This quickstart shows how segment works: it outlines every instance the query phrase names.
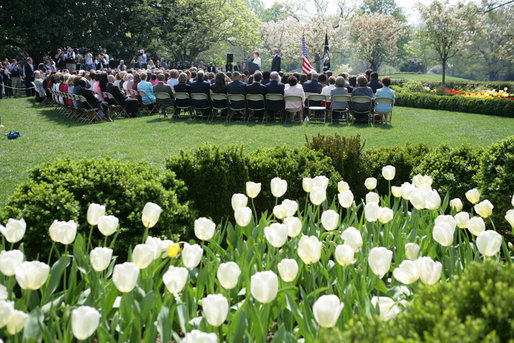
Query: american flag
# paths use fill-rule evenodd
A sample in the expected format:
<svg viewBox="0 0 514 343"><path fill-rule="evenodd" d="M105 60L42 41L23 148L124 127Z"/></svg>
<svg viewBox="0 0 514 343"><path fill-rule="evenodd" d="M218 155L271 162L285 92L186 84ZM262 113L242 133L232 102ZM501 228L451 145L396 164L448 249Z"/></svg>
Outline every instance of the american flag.
<svg viewBox="0 0 514 343"><path fill-rule="evenodd" d="M302 50L303 58L302 71L303 73L308 74L316 71L310 62L308 57L305 43L305 37L303 33L302 40Z"/></svg>

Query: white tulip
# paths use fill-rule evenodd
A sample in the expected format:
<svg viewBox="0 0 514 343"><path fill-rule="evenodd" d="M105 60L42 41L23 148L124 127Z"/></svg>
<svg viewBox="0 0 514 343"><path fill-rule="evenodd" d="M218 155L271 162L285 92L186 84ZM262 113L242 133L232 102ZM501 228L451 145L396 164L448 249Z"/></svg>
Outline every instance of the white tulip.
<svg viewBox="0 0 514 343"><path fill-rule="evenodd" d="M294 216L297 212L298 208L298 204L296 201L287 199L285 199L282 201L282 205L284 206L286 213L286 217L290 217Z"/></svg>
<svg viewBox="0 0 514 343"><path fill-rule="evenodd" d="M407 285L416 282L419 278L420 273L418 267L417 262L409 260L405 260L400 263L399 267L393 270L393 275L395 279L402 283Z"/></svg>
<svg viewBox="0 0 514 343"><path fill-rule="evenodd" d="M15 270L15 276L19 286L23 289L36 290L40 288L47 281L50 269L48 265L42 262L36 261L32 261L30 262L26 261L17 266Z"/></svg>
<svg viewBox="0 0 514 343"><path fill-rule="evenodd" d="M482 255L487 256L493 256L497 254L500 250L502 242L502 236L496 232L491 230L487 230L480 233L477 238L476 243L478 249Z"/></svg>
<svg viewBox="0 0 514 343"><path fill-rule="evenodd" d="M312 187L309 196L311 203L317 206L324 202L326 199L326 190L320 187Z"/></svg>
<svg viewBox="0 0 514 343"><path fill-rule="evenodd" d="M463 203L462 203L461 199L457 198L455 198L451 200L450 203L449 202L451 208L455 209L456 212L460 212L461 211L463 207Z"/></svg>
<svg viewBox="0 0 514 343"><path fill-rule="evenodd" d="M418 256L420 249L419 245L415 243L406 243L405 246L405 252L407 259L414 261L418 258Z"/></svg>
<svg viewBox="0 0 514 343"><path fill-rule="evenodd" d="M377 205L380 201L380 198L378 193L374 192L368 192L365 197L365 202L366 204L371 203L377 203Z"/></svg>
<svg viewBox="0 0 514 343"><path fill-rule="evenodd" d="M278 277L274 272L270 271L264 271L262 272L258 272L251 276L250 290L253 297L258 301L264 304L270 303L276 298L278 291Z"/></svg>
<svg viewBox="0 0 514 343"><path fill-rule="evenodd" d="M341 193L345 191L346 191L350 190L349 184L347 182L343 181L339 181L338 184L338 192Z"/></svg>
<svg viewBox="0 0 514 343"><path fill-rule="evenodd" d="M511 209L506 212L505 218L514 229L514 209Z"/></svg>
<svg viewBox="0 0 514 343"><path fill-rule="evenodd" d="M321 256L321 252L322 244L316 236L302 236L299 241L298 245L297 252L302 261L306 264L310 264L318 262Z"/></svg>
<svg viewBox="0 0 514 343"><path fill-rule="evenodd" d="M342 239L343 239L345 244L348 245L353 248L355 252L359 252L360 251L363 244L363 241L362 236L359 230L358 230L354 227L350 227L343 231L341 235Z"/></svg>
<svg viewBox="0 0 514 343"><path fill-rule="evenodd" d="M71 244L74 240L76 236L77 230L77 224L72 220L67 222L54 220L52 224L49 229L49 233L52 240L59 243L66 245Z"/></svg>
<svg viewBox="0 0 514 343"><path fill-rule="evenodd" d="M339 221L339 215L336 211L332 210L327 210L322 213L321 218L321 222L326 231L332 231L336 229L338 225Z"/></svg>
<svg viewBox="0 0 514 343"><path fill-rule="evenodd" d="M338 194L338 198L340 205L344 208L348 208L352 205L354 200L354 196L352 192L349 190L344 190Z"/></svg>
<svg viewBox="0 0 514 343"><path fill-rule="evenodd" d="M185 286L187 281L189 272L186 268L180 267L170 266L167 271L162 278L164 284L169 292L173 294L177 294L181 292Z"/></svg>
<svg viewBox="0 0 514 343"><path fill-rule="evenodd" d="M465 193L465 195L468 201L474 204L478 203L480 199L480 195L479 191L475 188L473 188Z"/></svg>
<svg viewBox="0 0 514 343"><path fill-rule="evenodd" d="M7 331L10 335L14 335L22 331L29 316L25 312L17 310L14 310L11 314L7 320Z"/></svg>
<svg viewBox="0 0 514 343"><path fill-rule="evenodd" d="M246 207L241 207L243 208L239 208L235 211L234 215L236 222L240 227L244 227L248 226L251 221L252 217L252 211L250 208Z"/></svg>
<svg viewBox="0 0 514 343"><path fill-rule="evenodd" d="M145 205L142 212L142 219L143 225L147 228L151 228L155 226L159 219L160 215L162 212L162 208L158 205L151 202L149 202L145 204Z"/></svg>
<svg viewBox="0 0 514 343"><path fill-rule="evenodd" d="M26 229L26 224L23 218L19 220L17 220L10 218L7 223L5 227L0 224L0 231L5 238L9 243L16 243L20 241L23 237L25 233Z"/></svg>
<svg viewBox="0 0 514 343"><path fill-rule="evenodd" d="M282 247L286 243L288 235L287 226L284 224L274 223L267 227L264 228L264 234L267 240L273 247L278 248Z"/></svg>
<svg viewBox="0 0 514 343"><path fill-rule="evenodd" d="M113 250L109 248L103 247L97 247L90 251L90 262L92 266L95 271L100 272L104 271L109 265L113 254Z"/></svg>
<svg viewBox="0 0 514 343"><path fill-rule="evenodd" d="M241 271L238 265L234 262L230 261L225 263L220 264L217 271L217 277L222 287L227 290L233 289L237 285L238 281Z"/></svg>
<svg viewBox="0 0 514 343"><path fill-rule="evenodd" d="M480 217L474 217L470 219L467 222L466 226L471 233L476 236L477 236L482 232L485 230L485 224L484 220Z"/></svg>
<svg viewBox="0 0 514 343"><path fill-rule="evenodd" d="M116 217L112 215L107 215L109 216L101 216L98 220L98 221L97 225L100 232L105 236L109 236L115 233L119 225L119 219Z"/></svg>
<svg viewBox="0 0 514 343"><path fill-rule="evenodd" d="M389 250L384 247L376 247L371 249L368 256L368 263L374 274L381 278L389 271L391 264L393 252Z"/></svg>
<svg viewBox="0 0 514 343"><path fill-rule="evenodd" d="M320 327L330 328L335 326L342 310L344 305L339 299L336 295L324 295L319 298L315 302L312 309L314 317L316 321Z"/></svg>
<svg viewBox="0 0 514 343"><path fill-rule="evenodd" d="M369 190L372 190L376 188L377 184L377 179L373 177L370 177L366 179L364 183L365 187Z"/></svg>
<svg viewBox="0 0 514 343"><path fill-rule="evenodd" d="M514 208L514 193L511 200L511 204Z"/></svg>
<svg viewBox="0 0 514 343"><path fill-rule="evenodd" d="M80 306L72 311L72 316L71 323L73 335L79 340L85 340L91 336L96 330L99 324L101 316L99 312L95 308L88 306Z"/></svg>
<svg viewBox="0 0 514 343"><path fill-rule="evenodd" d="M427 192L425 198L425 205L426 209L433 210L439 209L441 205L441 199L438 193L435 189L432 190Z"/></svg>
<svg viewBox="0 0 514 343"><path fill-rule="evenodd" d="M450 215L440 215L434 220L435 225L438 225L444 223L449 224L453 231L456 227L456 221L454 217Z"/></svg>
<svg viewBox="0 0 514 343"><path fill-rule="evenodd" d="M284 282L293 282L296 277L299 269L297 261L293 259L282 259L277 265L280 277L281 277Z"/></svg>
<svg viewBox="0 0 514 343"><path fill-rule="evenodd" d="M139 276L139 269L135 263L129 262L125 262L124 264L119 264L114 267L112 279L116 287L120 292L125 293L132 291L136 284Z"/></svg>
<svg viewBox="0 0 514 343"><path fill-rule="evenodd" d="M442 270L442 265L439 261L434 261L429 257L420 257L416 262L418 266L420 274L420 278L424 284L428 285L432 285L436 283L440 279Z"/></svg>
<svg viewBox="0 0 514 343"><path fill-rule="evenodd" d="M203 249L197 244L191 245L185 242L184 247L182 253L182 259L185 267L189 268L187 269L192 269L198 266L202 258L203 254Z"/></svg>
<svg viewBox="0 0 514 343"><path fill-rule="evenodd" d="M441 223L439 224L434 226L433 230L432 235L435 241L436 241L443 246L447 247L451 245L453 243L454 235L454 229L449 224L445 223Z"/></svg>
<svg viewBox="0 0 514 343"><path fill-rule="evenodd" d="M6 325L9 318L12 314L14 311L14 302L10 301L0 300L0 329L1 329Z"/></svg>
<svg viewBox="0 0 514 343"><path fill-rule="evenodd" d="M384 178L385 179L389 181L393 180L395 177L396 170L394 166L390 165L389 165L382 167L382 175Z"/></svg>
<svg viewBox="0 0 514 343"><path fill-rule="evenodd" d="M24 253L19 250L14 250L8 251L4 250L0 252L0 272L6 276L13 276L17 267L23 262L24 258Z"/></svg>
<svg viewBox="0 0 514 343"><path fill-rule="evenodd" d="M274 215L277 219L281 220L287 217L287 208L283 204L279 204L275 206L274 205L273 212Z"/></svg>
<svg viewBox="0 0 514 343"><path fill-rule="evenodd" d="M271 180L271 191L274 197L279 198L284 195L287 190L287 181L276 177Z"/></svg>
<svg viewBox="0 0 514 343"><path fill-rule="evenodd" d="M213 221L204 217L203 217L196 219L194 223L194 228L195 236L199 239L205 241L206 241L210 240L213 236L215 232L216 225Z"/></svg>
<svg viewBox="0 0 514 343"><path fill-rule="evenodd" d="M4 301L7 300L8 296L8 292L6 286L0 284L0 301Z"/></svg>
<svg viewBox="0 0 514 343"><path fill-rule="evenodd" d="M301 220L297 217L288 217L283 220L283 224L285 224L287 228L287 232L289 237L293 238L298 236L301 233L302 229L302 224Z"/></svg>
<svg viewBox="0 0 514 343"><path fill-rule="evenodd" d="M149 245L152 249L153 253L153 260L158 259L162 254L162 248L161 246L162 242L161 238L148 236L145 242L145 244Z"/></svg>
<svg viewBox="0 0 514 343"><path fill-rule="evenodd" d="M236 193L232 195L231 204L234 211L239 208L243 207L247 207L248 201L248 197L245 195L240 193Z"/></svg>
<svg viewBox="0 0 514 343"><path fill-rule="evenodd" d="M105 206L94 203L93 203L89 205L87 213L87 220L90 225L94 226L98 224L98 222L99 218L105 215L105 210L106 210Z"/></svg>
<svg viewBox="0 0 514 343"><path fill-rule="evenodd" d="M459 228L463 229L467 228L467 223L469 220L470 219L469 214L468 212L460 212L456 214L454 218L455 218L456 224Z"/></svg>
<svg viewBox="0 0 514 343"><path fill-rule="evenodd" d="M313 179L308 177L304 177L302 180L302 186L303 190L307 193L309 193L312 187L313 181Z"/></svg>
<svg viewBox="0 0 514 343"><path fill-rule="evenodd" d="M421 175L417 174L419 175L414 176L412 180L412 184L416 187L420 187L423 185L431 186L431 185L433 181L431 177L427 175Z"/></svg>
<svg viewBox="0 0 514 343"><path fill-rule="evenodd" d="M364 209L365 217L368 222L374 222L378 219L380 208L378 204L376 203L369 203L365 205Z"/></svg>
<svg viewBox="0 0 514 343"><path fill-rule="evenodd" d="M378 308L380 315L380 320L387 321L397 316L401 312L400 308L396 304L394 300L388 297L380 296L373 296L371 302L373 307Z"/></svg>
<svg viewBox="0 0 514 343"><path fill-rule="evenodd" d="M154 250L152 246L148 244L137 244L132 252L132 261L138 268L143 269L147 268L154 260Z"/></svg>
<svg viewBox="0 0 514 343"><path fill-rule="evenodd" d="M246 193L248 197L253 199L257 197L261 191L261 183L257 183L249 181L247 182L246 183Z"/></svg>
<svg viewBox="0 0 514 343"><path fill-rule="evenodd" d="M197 330L193 330L189 333L186 333L184 338L181 343L216 343L217 341L217 337L215 333L207 333Z"/></svg>
<svg viewBox="0 0 514 343"><path fill-rule="evenodd" d="M398 198L402 196L402 187L392 186L391 189L391 191L394 197Z"/></svg>
<svg viewBox="0 0 514 343"><path fill-rule="evenodd" d="M410 196L410 201L413 206L418 210L420 210L425 209L426 205L426 192L425 192L418 188L414 188L411 193Z"/></svg>
<svg viewBox="0 0 514 343"><path fill-rule="evenodd" d="M175 243L171 240L167 240L169 239L165 240L161 240L161 253L163 258L167 256L168 256L168 248Z"/></svg>
<svg viewBox="0 0 514 343"><path fill-rule="evenodd" d="M350 245L344 244L342 245L338 245L335 250L335 258L337 262L338 263L342 266L347 266L352 264L355 262L354 255L355 251Z"/></svg>
<svg viewBox="0 0 514 343"><path fill-rule="evenodd" d="M474 208L477 213L483 218L487 218L492 215L492 211L494 207L492 203L488 200L483 200L475 205Z"/></svg>
<svg viewBox="0 0 514 343"><path fill-rule="evenodd" d="M407 182L406 182L401 185L401 196L406 200L410 200L412 196L412 193L415 191L416 187L415 187L411 184Z"/></svg>
<svg viewBox="0 0 514 343"><path fill-rule="evenodd" d="M391 221L394 217L394 213L392 209L385 207L380 207L379 210L378 216L378 220L383 224L385 224Z"/></svg>
<svg viewBox="0 0 514 343"><path fill-rule="evenodd" d="M312 187L318 187L322 188L326 190L328 188L329 180L326 176L317 176L312 179Z"/></svg>
<svg viewBox="0 0 514 343"><path fill-rule="evenodd" d="M203 311L203 315L207 322L211 325L215 327L219 327L225 320L228 314L229 308L229 304L226 298L221 294L211 294L201 300L202 307Z"/></svg>

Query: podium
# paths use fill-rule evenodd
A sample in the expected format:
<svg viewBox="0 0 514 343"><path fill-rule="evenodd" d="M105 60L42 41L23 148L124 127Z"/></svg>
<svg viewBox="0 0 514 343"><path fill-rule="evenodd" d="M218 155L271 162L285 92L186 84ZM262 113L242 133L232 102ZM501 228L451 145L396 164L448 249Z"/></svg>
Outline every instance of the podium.
<svg viewBox="0 0 514 343"><path fill-rule="evenodd" d="M248 62L247 66L248 70L252 75L255 71L260 70L260 68L258 64L252 62Z"/></svg>

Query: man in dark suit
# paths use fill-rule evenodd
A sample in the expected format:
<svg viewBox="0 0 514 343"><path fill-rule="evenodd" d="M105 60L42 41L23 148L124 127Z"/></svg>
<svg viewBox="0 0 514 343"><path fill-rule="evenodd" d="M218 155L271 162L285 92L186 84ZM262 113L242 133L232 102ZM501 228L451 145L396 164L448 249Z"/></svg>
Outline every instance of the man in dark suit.
<svg viewBox="0 0 514 343"><path fill-rule="evenodd" d="M260 71L256 71L253 76L253 82L252 84L247 86L246 88L247 94L260 94L264 96L264 98L267 92L267 89L265 85L261 84L262 77L262 73ZM264 108L265 105L264 102L259 101L255 102L252 101L252 103L248 105L254 108ZM256 111L255 114L258 118L264 116L264 111Z"/></svg>
<svg viewBox="0 0 514 343"><path fill-rule="evenodd" d="M195 81L191 83L191 94L197 93L201 93L206 94L208 98L210 94L210 83L204 80L204 75L203 71L198 71ZM205 116L209 115L210 111L210 103L208 99L206 100L193 100L193 107L205 108L207 109L202 110L203 115Z"/></svg>
<svg viewBox="0 0 514 343"><path fill-rule="evenodd" d="M80 89L77 91L77 95L81 95L86 99L87 103L82 103L82 108L88 109L95 108L99 108L101 109L99 113L100 118L104 119L108 121L112 122L112 120L108 114L108 104L97 99L94 93L90 90L86 88L87 80L82 78L79 82Z"/></svg>
<svg viewBox="0 0 514 343"><path fill-rule="evenodd" d="M278 49L274 48L273 50L272 48L272 64L271 71L277 71L277 72L281 70L281 58L278 54Z"/></svg>
<svg viewBox="0 0 514 343"><path fill-rule="evenodd" d="M271 73L270 78L271 81L266 85L268 95L269 94L278 94L283 95L285 86L284 84L280 82L280 76L278 72L275 71ZM270 114L275 114L279 113L283 110L285 105L283 101L268 101L267 104L268 110Z"/></svg>
<svg viewBox="0 0 514 343"><path fill-rule="evenodd" d="M26 62L23 66L23 75L25 79L26 95L29 96L34 96L35 94L35 90L31 87L33 87L32 83L34 80L34 69L33 62L31 57L27 57Z"/></svg>
<svg viewBox="0 0 514 343"><path fill-rule="evenodd" d="M322 90L323 86L319 81L318 83L318 74L316 73L311 73L311 78L302 85L305 93L307 93L320 94ZM310 104L312 106L321 106L321 102L319 101L311 101ZM308 95L309 94L305 94L307 99ZM305 102L307 105L307 100Z"/></svg>
<svg viewBox="0 0 514 343"><path fill-rule="evenodd" d="M208 73L209 72L211 72L215 73L216 71L216 67L214 66L212 62L211 62L207 68Z"/></svg>
<svg viewBox="0 0 514 343"><path fill-rule="evenodd" d="M230 94L237 94L246 95L246 88L247 88L246 84L240 81L240 73L236 70L232 75L232 79L233 81L228 84L227 87L227 93ZM231 107L237 109L239 109L243 111L245 108L245 103L246 102L242 101L241 102L237 101L238 102L232 102Z"/></svg>
<svg viewBox="0 0 514 343"><path fill-rule="evenodd" d="M124 108L131 117L135 116L138 111L139 104L137 99L131 99L121 92L118 86L114 85L114 81L115 79L113 75L107 75L108 82L106 86L106 91L111 94L115 98L116 102L113 104L118 104Z"/></svg>
<svg viewBox="0 0 514 343"><path fill-rule="evenodd" d="M371 80L370 81L368 84L368 88L369 86L372 90L374 94L375 93L377 92L377 89L379 89L383 88L383 84L378 80L378 73L376 72L372 72L370 75Z"/></svg>
<svg viewBox="0 0 514 343"><path fill-rule="evenodd" d="M262 79L261 83L266 86L270 81L270 71L263 71L262 74Z"/></svg>
<svg viewBox="0 0 514 343"><path fill-rule="evenodd" d="M175 106L174 105L173 89L167 84L164 83L165 75L161 73L157 75L157 78L159 82L154 86L153 87L154 94L157 93L166 93L170 95L170 99L168 100L162 99L158 99L157 97L157 104L164 108L171 107ZM165 111L164 113L164 117L168 117Z"/></svg>

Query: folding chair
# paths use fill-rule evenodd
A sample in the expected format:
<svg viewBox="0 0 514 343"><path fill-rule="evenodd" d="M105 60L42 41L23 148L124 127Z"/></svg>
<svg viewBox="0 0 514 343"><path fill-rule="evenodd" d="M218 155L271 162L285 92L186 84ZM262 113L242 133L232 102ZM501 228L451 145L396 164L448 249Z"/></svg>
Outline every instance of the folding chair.
<svg viewBox="0 0 514 343"><path fill-rule="evenodd" d="M264 122L265 117L264 112L266 108L265 103L265 99L264 95L260 94L248 94L246 95L247 107L247 114L248 112L247 120L249 120L250 116L250 114L254 114L252 115L257 118L256 114L254 113L258 112L262 112L262 121Z"/></svg>
<svg viewBox="0 0 514 343"><path fill-rule="evenodd" d="M372 101L371 97L363 96L352 96L351 101L352 104L364 104L369 104L369 110L365 111L357 111L355 110L353 105L352 106L351 110L352 116L352 125L357 119L357 122L364 122L364 118L368 124L371 122L372 105Z"/></svg>
<svg viewBox="0 0 514 343"><path fill-rule="evenodd" d="M204 118L209 119L211 115L205 116L203 112L203 111L211 108L208 95L204 93L192 93L191 96L194 115L194 119L198 117L204 119ZM207 105L202 106L198 105L199 100L200 101L206 101ZM198 115L198 111L200 111L200 115Z"/></svg>
<svg viewBox="0 0 514 343"><path fill-rule="evenodd" d="M300 122L303 116L303 99L301 96L284 96L285 104L286 108L286 112L292 114L294 119L294 114L298 113ZM302 105L300 108L287 108L287 103L289 102L300 102Z"/></svg>
<svg viewBox="0 0 514 343"><path fill-rule="evenodd" d="M315 120L323 120L323 122L326 122L326 111L327 111L325 106L317 105L312 105L312 102L317 102L326 101L326 99L325 95L319 94L309 94L307 98L307 107L309 119L310 121ZM323 112L323 117L321 118L316 117L316 113L320 113L318 112Z"/></svg>
<svg viewBox="0 0 514 343"><path fill-rule="evenodd" d="M154 94L156 98L156 105L159 109L159 117L161 114L166 115L167 115L167 108L172 107L174 107L174 100L172 96L168 93L164 92L155 92Z"/></svg>
<svg viewBox="0 0 514 343"><path fill-rule="evenodd" d="M375 111L376 114L380 115L380 119L375 121L376 123L387 124L391 124L392 117L393 99L391 98L382 97L379 97L375 98L375 108L377 104L387 104L391 106L391 111L386 113L378 112Z"/></svg>
<svg viewBox="0 0 514 343"><path fill-rule="evenodd" d="M228 102L228 98L226 94L222 93L212 93L211 96L213 113L211 119L213 119L216 115L216 114L220 113L220 118L222 111L228 110L229 106ZM219 105L222 104L224 105Z"/></svg>
<svg viewBox="0 0 514 343"><path fill-rule="evenodd" d="M149 104L143 102L143 107L145 107L149 112L149 114L153 114L151 113L158 111L156 107L155 103L152 102L148 103ZM146 97L148 98L148 94L144 91L142 90L138 90L138 93L141 98Z"/></svg>
<svg viewBox="0 0 514 343"><path fill-rule="evenodd" d="M278 103L281 109L279 113L279 118L281 121L283 116L284 110L283 112L284 106L284 96L281 94L266 94L266 101L267 105L268 113L271 119L274 119L274 114L277 114L275 113L271 113L269 110L270 105L274 103Z"/></svg>
<svg viewBox="0 0 514 343"><path fill-rule="evenodd" d="M241 94L228 94L229 108L229 114L227 118L229 121L232 119L234 112L242 113L243 119L244 120L245 120L246 114L246 104L245 100L246 100L245 96Z"/></svg>
<svg viewBox="0 0 514 343"><path fill-rule="evenodd" d="M101 121L101 118L99 114L100 110L100 108L95 107L90 104L83 95L79 95L79 101L81 101L82 105L82 106L81 110L84 115L86 121L89 121L89 123L92 123L96 121Z"/></svg>
<svg viewBox="0 0 514 343"><path fill-rule="evenodd" d="M191 98L188 92L178 92L174 94L175 100L175 108L177 111L177 117L180 117L182 110L186 110L188 111L190 116L192 116L192 107ZM178 101L176 100L187 100L187 105L178 105Z"/></svg>
<svg viewBox="0 0 514 343"><path fill-rule="evenodd" d="M121 106L112 94L108 92L102 92L103 99L107 101L109 105L109 110L117 117L121 116L120 115L120 114L125 117L129 117L123 106Z"/></svg>
<svg viewBox="0 0 514 343"><path fill-rule="evenodd" d="M339 122L344 122L348 123L348 113L349 111L348 106L351 101L351 96L347 95L334 95L331 99L331 122L334 123L334 121ZM344 109L340 109L336 110L334 109L334 105L338 103L346 103L346 108ZM340 114L342 118L335 118L335 114Z"/></svg>

